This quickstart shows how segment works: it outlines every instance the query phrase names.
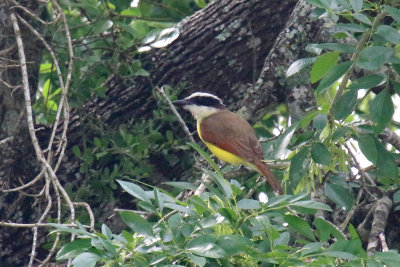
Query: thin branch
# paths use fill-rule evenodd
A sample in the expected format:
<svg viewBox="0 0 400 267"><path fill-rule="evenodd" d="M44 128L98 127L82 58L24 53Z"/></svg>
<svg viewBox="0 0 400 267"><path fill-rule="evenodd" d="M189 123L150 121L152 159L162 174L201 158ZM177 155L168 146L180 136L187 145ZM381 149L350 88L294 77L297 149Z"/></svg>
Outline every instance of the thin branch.
<svg viewBox="0 0 400 267"><path fill-rule="evenodd" d="M6 144L7 143L13 140L14 137L10 136L12 137L8 137L0 141L0 145Z"/></svg>
<svg viewBox="0 0 400 267"><path fill-rule="evenodd" d="M359 51L361 51L370 37L372 32L374 32L379 24L381 20L382 20L386 17L387 13L386 12L382 12L376 16L374 20L370 31L365 31L361 37L361 38L356 47L356 51L352 56L350 60L353 62L357 60L359 57ZM351 75L353 68L352 66L344 75L340 84L338 90L335 95L333 100L332 100L328 114L332 117L332 113L334 105L343 93L347 85Z"/></svg>
<svg viewBox="0 0 400 267"><path fill-rule="evenodd" d="M398 135L393 131L388 128L385 128L378 136L382 141L387 142L397 149L399 152L400 150L400 136Z"/></svg>
<svg viewBox="0 0 400 267"><path fill-rule="evenodd" d="M29 265L28 265L29 267L33 266L33 262L35 258L36 254L37 240L38 231L38 227L33 227L33 238L31 251ZM52 206L52 199L50 195L51 194L47 194L48 204L46 207L45 211L43 212L41 216L37 222L39 224L43 222L50 210Z"/></svg>
<svg viewBox="0 0 400 267"><path fill-rule="evenodd" d="M95 221L93 213L91 209L91 208L88 203L84 202L73 202L73 204L77 206L81 206L85 207L89 215L90 221L90 227L91 231L95 232L94 225Z"/></svg>
<svg viewBox="0 0 400 267"><path fill-rule="evenodd" d="M42 20L41 18L25 7L19 4L17 1L13 0L11 1L16 5L10 8L11 9L20 9L24 11L27 14L33 18L37 20L44 25L50 25L55 23L59 20L60 16L60 14L58 14L56 18L52 21L48 22Z"/></svg>
<svg viewBox="0 0 400 267"><path fill-rule="evenodd" d="M46 223L34 223L28 224L18 223L6 222L0 221L0 226L10 227L17 228L25 228L44 227L53 227L54 229L54 224ZM70 227L80 227L76 224L60 224L61 226ZM90 229L90 226L84 225L82 225L86 228Z"/></svg>
<svg viewBox="0 0 400 267"><path fill-rule="evenodd" d="M191 142L195 143L195 141L188 128L180 115L171 101L167 95L166 95L164 90L163 87L159 87L157 86L155 87L158 91L163 97L167 102L171 110L177 118L179 122L185 133Z"/></svg>
<svg viewBox="0 0 400 267"><path fill-rule="evenodd" d="M0 189L0 191L4 193L11 192L19 191L29 187L36 183L39 179L40 180L45 172L45 168L42 168L42 171L31 181L26 184L23 185L15 188L7 189Z"/></svg>
<svg viewBox="0 0 400 267"><path fill-rule="evenodd" d="M25 100L26 106L26 114L28 127L36 155L38 159L42 158L43 154L38 141L35 134L35 130L34 126L32 110L30 92L29 86L28 73L26 65L26 59L20 31L18 23L16 17L14 13L10 14L10 19L12 23L16 40L18 50L19 58L21 65L21 70L23 86Z"/></svg>

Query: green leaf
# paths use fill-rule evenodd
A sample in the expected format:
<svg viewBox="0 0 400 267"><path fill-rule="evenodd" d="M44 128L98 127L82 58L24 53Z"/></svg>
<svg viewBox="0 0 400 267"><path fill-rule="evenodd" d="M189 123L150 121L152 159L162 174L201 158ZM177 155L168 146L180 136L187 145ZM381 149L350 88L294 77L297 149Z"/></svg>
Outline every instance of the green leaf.
<svg viewBox="0 0 400 267"><path fill-rule="evenodd" d="M119 14L123 15L128 16L141 16L141 12L139 8L135 7L137 8L132 7L127 9L126 9L120 12L122 13Z"/></svg>
<svg viewBox="0 0 400 267"><path fill-rule="evenodd" d="M179 189L186 190L195 190L198 188L194 184L186 182L164 182L162 183Z"/></svg>
<svg viewBox="0 0 400 267"><path fill-rule="evenodd" d="M297 185L300 181L303 176L307 173L309 165L308 154L308 147L304 147L304 148L300 150L297 154L292 157L291 162L289 175L291 182L292 183Z"/></svg>
<svg viewBox="0 0 400 267"><path fill-rule="evenodd" d="M350 4L352 8L356 13L361 11L363 6L363 0L350 0Z"/></svg>
<svg viewBox="0 0 400 267"><path fill-rule="evenodd" d="M197 256L190 253L186 255L188 256L188 258L194 262L192 263L194 263L199 266L201 267L205 266L206 262L207 262L205 258L203 257Z"/></svg>
<svg viewBox="0 0 400 267"><path fill-rule="evenodd" d="M46 108L49 110L57 111L58 107L57 103L54 101L50 99L48 99L46 103Z"/></svg>
<svg viewBox="0 0 400 267"><path fill-rule="evenodd" d="M370 111L371 119L379 125L384 127L387 123L391 121L394 112L394 108L392 100L388 90L385 89L376 96L370 105Z"/></svg>
<svg viewBox="0 0 400 267"><path fill-rule="evenodd" d="M165 207L181 212L185 214L197 215L196 214L193 210L192 210L184 206L176 204L170 203L165 203L164 206Z"/></svg>
<svg viewBox="0 0 400 267"><path fill-rule="evenodd" d="M309 58L305 58L297 60L290 65L286 72L286 77L289 77L297 73L314 63L317 58L315 57L311 57Z"/></svg>
<svg viewBox="0 0 400 267"><path fill-rule="evenodd" d="M75 145L76 146L73 146L72 150L75 156L79 158L81 157L81 152L79 147Z"/></svg>
<svg viewBox="0 0 400 267"><path fill-rule="evenodd" d="M342 127L337 128L335 132L332 135L332 141L335 141L344 136L352 129L349 127L344 126Z"/></svg>
<svg viewBox="0 0 400 267"><path fill-rule="evenodd" d="M122 187L126 192L139 199L146 202L151 203L150 199L149 199L144 190L140 187L132 183L119 180L116 181L122 186Z"/></svg>
<svg viewBox="0 0 400 267"><path fill-rule="evenodd" d="M223 176L223 174L218 166L215 162L210 156L209 154L204 151L201 147L194 143L189 142L187 144L197 151L203 158L207 160L207 161L214 169L219 175Z"/></svg>
<svg viewBox="0 0 400 267"><path fill-rule="evenodd" d="M216 238L212 236L201 236L196 238L195 238L188 241L185 248L188 251L199 256L214 258L222 258L226 256L226 252L219 246L215 244L216 240Z"/></svg>
<svg viewBox="0 0 400 267"><path fill-rule="evenodd" d="M353 33L361 32L365 32L367 29L368 28L362 25L349 23L343 24L340 23L335 26L336 30L348 32L355 32Z"/></svg>
<svg viewBox="0 0 400 267"><path fill-rule="evenodd" d="M331 256L329 257L339 258L347 260L354 260L358 259L358 257L352 254L346 252L338 251L327 251L316 255Z"/></svg>
<svg viewBox="0 0 400 267"><path fill-rule="evenodd" d="M298 123L294 123L286 129L284 133L280 135L278 139L274 144L275 157L278 158L279 158L286 153L288 144L289 144L292 137L294 133L297 128Z"/></svg>
<svg viewBox="0 0 400 267"><path fill-rule="evenodd" d="M400 10L397 8L391 7L393 6L384 5L385 10L392 18L398 22L400 22Z"/></svg>
<svg viewBox="0 0 400 267"><path fill-rule="evenodd" d="M98 238L99 242L100 241L104 248L106 248L107 252L109 252L114 260L115 259L118 257L118 254L115 248L110 241L106 240L102 238Z"/></svg>
<svg viewBox="0 0 400 267"><path fill-rule="evenodd" d="M351 67L352 63L351 61L346 61L348 62L342 62L328 70L324 77L320 82L320 83L317 89L316 88L317 93L321 93L325 91L326 89L330 87L340 78L347 72L350 67Z"/></svg>
<svg viewBox="0 0 400 267"><path fill-rule="evenodd" d="M369 70L376 70L380 68L386 63L387 63L389 59L392 55L393 53L393 49L387 47L375 46L368 46L361 51L359 59L357 63L358 66L364 69Z"/></svg>
<svg viewBox="0 0 400 267"><path fill-rule="evenodd" d="M330 183L326 183L325 186L325 193L327 197L328 198L334 202L338 207L343 208L343 207L348 211L350 210L353 205L355 200L353 195L351 194L347 188L334 184Z"/></svg>
<svg viewBox="0 0 400 267"><path fill-rule="evenodd" d="M52 232L65 232L78 235L83 235L88 236L95 237L95 235L89 232L78 222L78 228L74 228L66 226L62 224L49 223L49 225L50 225L57 229L56 230Z"/></svg>
<svg viewBox="0 0 400 267"><path fill-rule="evenodd" d="M327 71L337 64L339 57L339 53L335 51L333 51L319 56L316 60L312 68L311 72L311 76L310 78L312 83L314 83L318 81L323 78Z"/></svg>
<svg viewBox="0 0 400 267"><path fill-rule="evenodd" d="M183 218L182 214L178 213L177 213L173 215L168 219L168 224L171 228L175 228L179 226L182 222L182 218Z"/></svg>
<svg viewBox="0 0 400 267"><path fill-rule="evenodd" d="M87 249L91 247L91 243L90 239L77 239L63 246L58 252L56 256L56 260L64 260L68 259L73 258L85 251Z"/></svg>
<svg viewBox="0 0 400 267"><path fill-rule="evenodd" d="M389 42L393 43L394 44L400 44L400 34L397 29L387 25L380 25L377 29L377 30L376 34L378 35Z"/></svg>
<svg viewBox="0 0 400 267"><path fill-rule="evenodd" d="M120 215L124 223L135 232L141 234L148 236L152 236L153 234L152 225L138 214L128 211L122 211L121 210Z"/></svg>
<svg viewBox="0 0 400 267"><path fill-rule="evenodd" d="M321 130L325 128L326 125L328 120L327 115L322 113L318 113L313 120L312 126L317 130Z"/></svg>
<svg viewBox="0 0 400 267"><path fill-rule="evenodd" d="M322 49L335 51L340 52L349 53L353 53L357 51L355 47L349 45L337 43L325 43L321 44L311 44L307 45L307 48L316 49Z"/></svg>
<svg viewBox="0 0 400 267"><path fill-rule="evenodd" d="M112 232L109 227L105 224L102 224L101 231L102 229L102 234L107 237L107 239L111 240L112 238Z"/></svg>
<svg viewBox="0 0 400 267"><path fill-rule="evenodd" d="M357 140L358 142L359 148L366 158L374 164L376 164L378 155L376 143L377 141L375 137L371 135L360 135Z"/></svg>
<svg viewBox="0 0 400 267"><path fill-rule="evenodd" d="M100 259L100 256L96 254L89 252L84 252L78 256L72 261L72 265L75 267L94 267L99 259Z"/></svg>
<svg viewBox="0 0 400 267"><path fill-rule="evenodd" d="M48 98L48 97L50 94L52 86L51 85L50 79L47 79L45 83L43 84L42 93L42 94L44 98Z"/></svg>
<svg viewBox="0 0 400 267"><path fill-rule="evenodd" d="M154 198L157 205L161 213L162 213L164 205L164 198L160 193L159 189L156 186L153 191L154 193Z"/></svg>
<svg viewBox="0 0 400 267"><path fill-rule="evenodd" d="M222 190L227 198L229 198L231 197L233 192L232 189L231 184L222 176L216 173L210 171L206 169L205 171L210 177Z"/></svg>
<svg viewBox="0 0 400 267"><path fill-rule="evenodd" d="M383 262L389 266L398 266L398 265L400 261L400 254L395 252L389 251L391 252L375 252L374 254L374 258Z"/></svg>
<svg viewBox="0 0 400 267"><path fill-rule="evenodd" d="M366 254L363 248L362 249L362 244L360 239L353 239L351 240L338 240L330 246L327 250L327 251L334 252L345 252L354 255L365 255L366 257Z"/></svg>
<svg viewBox="0 0 400 267"><path fill-rule="evenodd" d="M333 110L333 114L336 119L336 120L340 120L344 119L352 113L356 105L358 92L357 90L351 90L341 96L340 97L335 104Z"/></svg>
<svg viewBox="0 0 400 267"><path fill-rule="evenodd" d="M331 161L332 158L330 153L326 146L324 144L320 143L313 143L311 147L311 156L314 162L324 165L329 165Z"/></svg>
<svg viewBox="0 0 400 267"><path fill-rule="evenodd" d="M382 82L385 78L384 76L376 74L372 74L363 77L357 80L353 81L352 82L348 87L350 89L369 89L374 87L382 83Z"/></svg>
<svg viewBox="0 0 400 267"><path fill-rule="evenodd" d="M216 242L216 244L224 249L228 255L228 256L232 256L238 254L243 253L247 248L252 246L254 244L250 240L240 235L222 235L224 236L219 236Z"/></svg>
<svg viewBox="0 0 400 267"><path fill-rule="evenodd" d="M315 238L314 234L310 226L306 221L299 217L291 215L286 215L285 214L284 219L288 224L291 228L292 228L297 232L304 236L313 241L316 241Z"/></svg>
<svg viewBox="0 0 400 267"><path fill-rule="evenodd" d="M250 199L242 199L238 201L237 206L241 209L258 209L262 206L260 206L260 202L256 200Z"/></svg>
<svg viewBox="0 0 400 267"><path fill-rule="evenodd" d="M324 220L320 218L316 218L313 223L313 224L316 228L317 232L317 236L319 237L320 242L327 242L331 235L337 239L340 240L345 240L346 238L331 222Z"/></svg>
<svg viewBox="0 0 400 267"><path fill-rule="evenodd" d="M40 73L42 74L52 72L56 70L56 69L53 63L45 63L40 65Z"/></svg>
<svg viewBox="0 0 400 267"><path fill-rule="evenodd" d="M372 25L371 20L365 15L361 13L357 13L352 16L359 21L368 25Z"/></svg>
<svg viewBox="0 0 400 267"><path fill-rule="evenodd" d="M302 207L310 209L332 211L332 209L327 205L326 204L311 200L307 200L303 201L298 201L290 204L290 206L297 207Z"/></svg>
<svg viewBox="0 0 400 267"><path fill-rule="evenodd" d="M385 149L380 143L377 143L377 152L378 154L377 161L376 165L379 173L384 176L395 179L398 179L398 168L395 160L392 154Z"/></svg>
<svg viewBox="0 0 400 267"><path fill-rule="evenodd" d="M168 257L164 255L159 255L157 256L153 256L149 264L151 266L155 265L161 262L166 258Z"/></svg>

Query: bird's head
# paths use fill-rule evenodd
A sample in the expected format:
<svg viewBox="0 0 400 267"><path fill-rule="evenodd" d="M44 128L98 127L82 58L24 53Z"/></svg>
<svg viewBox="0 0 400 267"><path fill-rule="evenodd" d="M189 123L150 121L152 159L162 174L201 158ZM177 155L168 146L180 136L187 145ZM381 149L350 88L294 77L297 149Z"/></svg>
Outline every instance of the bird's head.
<svg viewBox="0 0 400 267"><path fill-rule="evenodd" d="M226 109L221 99L214 95L209 93L197 92L183 99L172 102L176 105L180 106L189 111L190 111L196 120L201 120L209 116L222 110Z"/></svg>

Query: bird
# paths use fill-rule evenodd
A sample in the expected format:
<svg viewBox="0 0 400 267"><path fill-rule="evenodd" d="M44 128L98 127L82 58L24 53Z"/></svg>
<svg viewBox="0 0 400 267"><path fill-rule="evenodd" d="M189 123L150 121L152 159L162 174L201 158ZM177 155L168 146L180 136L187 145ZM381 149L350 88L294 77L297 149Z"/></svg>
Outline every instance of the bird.
<svg viewBox="0 0 400 267"><path fill-rule="evenodd" d="M269 167L263 160L263 152L258 139L256 136L254 128L243 118L237 114L231 111L225 106L220 98L213 94L204 92L196 92L187 97L173 102L173 104L190 112L197 121L197 133L202 141L214 155L220 159L233 165L244 165L264 175L275 194L283 194L281 186L272 173Z"/></svg>

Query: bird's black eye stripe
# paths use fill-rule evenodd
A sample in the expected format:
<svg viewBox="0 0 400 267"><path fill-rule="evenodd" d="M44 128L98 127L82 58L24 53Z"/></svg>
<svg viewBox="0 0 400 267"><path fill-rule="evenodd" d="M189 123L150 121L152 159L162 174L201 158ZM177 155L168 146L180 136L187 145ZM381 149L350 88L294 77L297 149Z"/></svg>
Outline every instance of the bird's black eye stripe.
<svg viewBox="0 0 400 267"><path fill-rule="evenodd" d="M200 106L204 106L217 107L222 105L220 101L217 99L210 97L206 97L198 96L194 98L191 101L195 104Z"/></svg>

